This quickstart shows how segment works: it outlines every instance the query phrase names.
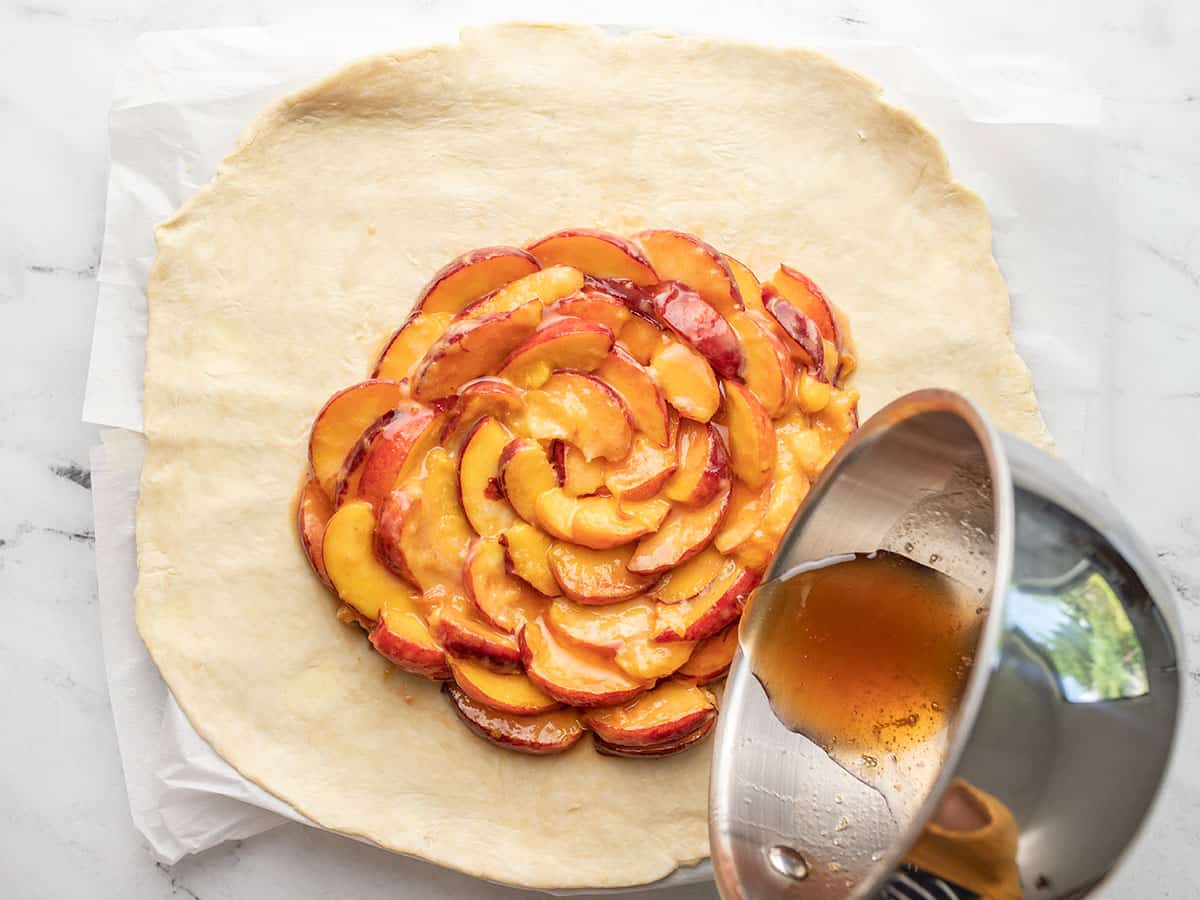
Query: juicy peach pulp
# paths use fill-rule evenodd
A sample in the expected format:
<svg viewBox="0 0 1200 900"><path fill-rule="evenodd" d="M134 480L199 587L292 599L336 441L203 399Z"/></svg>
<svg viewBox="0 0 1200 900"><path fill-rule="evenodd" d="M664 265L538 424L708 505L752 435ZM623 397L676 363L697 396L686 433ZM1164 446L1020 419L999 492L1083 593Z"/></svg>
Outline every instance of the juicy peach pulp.
<svg viewBox="0 0 1200 900"><path fill-rule="evenodd" d="M491 247L461 255L438 272L421 293L413 313L387 340L369 379L335 394L318 413L309 441L310 468L294 510L299 542L315 573L339 596L338 619L362 626L378 653L404 672L446 682L447 696L470 730L501 747L538 755L566 751L591 729L596 752L634 758L657 758L695 747L712 731L718 704L702 686L724 677L737 649L736 621L812 482L857 425L857 392L844 383L856 364L848 321L811 279L786 264L763 284L747 266L692 235L668 230L644 231L632 240L593 229L567 229L517 247Z"/></svg>

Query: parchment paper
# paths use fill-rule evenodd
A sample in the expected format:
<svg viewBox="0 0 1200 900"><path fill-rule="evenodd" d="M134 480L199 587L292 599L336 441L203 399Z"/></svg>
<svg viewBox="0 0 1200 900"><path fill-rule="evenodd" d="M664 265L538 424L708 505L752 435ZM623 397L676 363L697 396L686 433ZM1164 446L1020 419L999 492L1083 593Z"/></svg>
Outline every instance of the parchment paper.
<svg viewBox="0 0 1200 900"><path fill-rule="evenodd" d="M456 39L455 29L355 30L272 28L156 33L140 37L135 56L117 78L110 123L112 159L95 331L83 418L108 427L92 456L100 607L109 686L133 819L159 859L168 863L220 843L265 831L289 819L312 823L232 769L197 736L170 696L134 629L132 596L136 576L133 525L142 456L141 407L145 328L145 277L154 253L152 228L209 179L243 127L262 107L360 54ZM1018 348L1033 370L1042 409L1064 457L1097 481L1107 474L1108 425L1103 339L1111 318L1111 219L1104 161L1095 151L1089 127L1099 123L1101 102L1087 93L1051 92L1037 86L1040 72L1063 82L1057 63L1035 59L960 59L888 45L797 39L789 43L817 48L886 85L886 99L915 111L942 140L959 180L982 193L992 215L997 256L1010 287ZM708 878L707 866L675 873L670 884Z"/></svg>

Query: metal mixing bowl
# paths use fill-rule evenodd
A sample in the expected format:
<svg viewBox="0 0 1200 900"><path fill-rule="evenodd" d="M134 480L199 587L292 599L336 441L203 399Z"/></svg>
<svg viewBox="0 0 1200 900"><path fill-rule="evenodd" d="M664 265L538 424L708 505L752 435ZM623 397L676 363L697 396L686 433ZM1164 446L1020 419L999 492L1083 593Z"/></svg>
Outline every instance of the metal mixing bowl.
<svg viewBox="0 0 1200 900"><path fill-rule="evenodd" d="M1179 635L1171 592L1149 552L1105 500L1058 461L1013 437L997 432L978 408L956 393L929 389L904 396L877 413L854 435L818 480L786 537L768 577L835 554L885 549L934 567L979 591L986 607L975 662L949 731L946 753L924 796L896 816L882 794L851 775L808 739L783 727L771 711L765 693L739 654L728 682L716 737L711 783L710 834L714 872L723 898L870 898L884 890L927 827L951 785L964 782L1008 808L1018 827L1015 857L1025 898L1083 897L1109 873L1149 812L1170 755L1180 703Z"/></svg>

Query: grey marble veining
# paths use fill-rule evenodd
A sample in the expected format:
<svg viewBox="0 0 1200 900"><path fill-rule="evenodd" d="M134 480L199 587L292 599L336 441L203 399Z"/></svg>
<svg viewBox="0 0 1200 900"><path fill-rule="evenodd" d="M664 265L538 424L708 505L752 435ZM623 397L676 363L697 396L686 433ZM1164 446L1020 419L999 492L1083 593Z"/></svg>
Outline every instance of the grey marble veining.
<svg viewBox="0 0 1200 900"><path fill-rule="evenodd" d="M131 825L108 703L97 622L88 451L98 437L79 417L93 320L106 182L106 116L112 80L137 34L146 30L288 21L322 7L302 0L196 0L187 4L131 0L0 0L0 601L4 610L0 647L5 683L0 702L0 896L22 898L230 898L403 897L409 862L320 832L292 825L167 867L154 864ZM740 13L800 42L806 34L883 40L980 53L1049 53L1069 62L1084 89L1106 95L1106 121L1097 138L1117 177L1107 186L1118 226L1106 280L1113 282L1114 326L1105 333L1114 438L1069 460L1107 491L1155 548L1179 593L1189 658L1189 692L1200 700L1200 239L1200 65L1200 8L1187 0L1037 2L1020 0L1004 4L817 2L802 5L755 0ZM1185 721L1180 753L1152 822L1104 898L1180 898L1200 895L1200 779L1192 764L1200 747L1200 723ZM571 4L510 2L499 12L490 2L411 1L378 5L416 21L496 17L683 25L720 33L724 4L702 0L648 5L616 0ZM446 871L424 893L432 897L519 897ZM353 0L336 5L344 16L373 5ZM711 896L706 888L672 894L679 900ZM1078 277L1065 262L1062 278Z"/></svg>

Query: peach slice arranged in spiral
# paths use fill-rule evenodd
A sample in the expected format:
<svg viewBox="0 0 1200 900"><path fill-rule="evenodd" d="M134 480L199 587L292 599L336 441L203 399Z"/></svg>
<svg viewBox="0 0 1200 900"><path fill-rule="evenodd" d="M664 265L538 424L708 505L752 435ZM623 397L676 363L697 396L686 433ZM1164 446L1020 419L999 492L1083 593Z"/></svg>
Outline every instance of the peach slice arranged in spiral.
<svg viewBox="0 0 1200 900"><path fill-rule="evenodd" d="M633 759L661 758L700 745L715 725L717 702L703 687L724 676L737 650L737 618L818 473L857 425L857 392L844 381L857 365L847 320L812 282L786 264L765 284L744 264L683 231L651 230L630 238L576 227L539 238L524 248L497 246L461 255L436 274L374 362L373 378L338 392L320 409L309 439L309 467L294 512L300 545L316 576L338 595L337 618L364 628L373 647L403 673L443 681L446 696L470 731L503 748L540 755L564 752L591 730L596 752Z"/></svg>

